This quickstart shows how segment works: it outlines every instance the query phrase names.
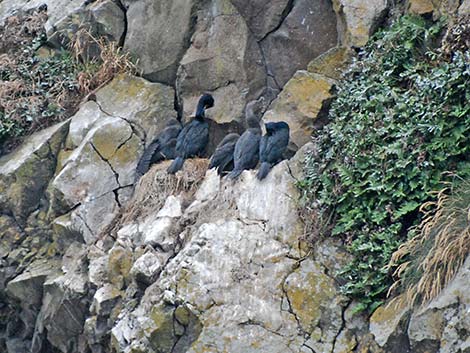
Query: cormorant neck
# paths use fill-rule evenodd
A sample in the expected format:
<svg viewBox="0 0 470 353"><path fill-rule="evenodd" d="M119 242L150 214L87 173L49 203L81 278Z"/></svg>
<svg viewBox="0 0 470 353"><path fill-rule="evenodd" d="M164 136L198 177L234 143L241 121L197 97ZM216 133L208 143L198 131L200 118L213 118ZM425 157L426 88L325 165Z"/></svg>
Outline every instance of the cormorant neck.
<svg viewBox="0 0 470 353"><path fill-rule="evenodd" d="M203 120L205 116L205 107L204 102L199 102L197 108L195 116L198 120Z"/></svg>

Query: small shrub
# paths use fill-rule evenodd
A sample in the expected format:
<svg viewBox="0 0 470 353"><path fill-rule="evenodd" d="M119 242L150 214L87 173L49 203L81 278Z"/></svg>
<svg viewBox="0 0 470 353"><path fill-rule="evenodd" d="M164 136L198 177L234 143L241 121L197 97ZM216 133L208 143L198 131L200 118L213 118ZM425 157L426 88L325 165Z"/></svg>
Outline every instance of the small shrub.
<svg viewBox="0 0 470 353"><path fill-rule="evenodd" d="M398 287L405 292L409 303L419 303L424 304L436 297L441 291L454 277L470 253L470 182L462 181L454 188L450 187L439 192L437 200L425 203L421 208L423 215L421 224L416 229L417 235L405 243L393 254L390 266L397 266L395 273L398 279L395 283L393 289Z"/></svg>
<svg viewBox="0 0 470 353"><path fill-rule="evenodd" d="M470 146L470 58L469 52L455 52L450 59L432 50L443 24L429 24L423 18L404 16L388 29L380 32L373 38L337 88L337 96L331 107L329 124L315 136L316 153L306 160L306 178L300 185L304 195L305 207L310 207L327 231L330 225L332 235L342 235L355 260L341 272L348 283L343 287L345 294L360 300L359 309L373 309L382 302L392 281L386 266L392 254L406 239L407 230L417 219L419 205L431 199L429 192L440 188L444 171L453 171L464 177L470 176L469 150Z"/></svg>

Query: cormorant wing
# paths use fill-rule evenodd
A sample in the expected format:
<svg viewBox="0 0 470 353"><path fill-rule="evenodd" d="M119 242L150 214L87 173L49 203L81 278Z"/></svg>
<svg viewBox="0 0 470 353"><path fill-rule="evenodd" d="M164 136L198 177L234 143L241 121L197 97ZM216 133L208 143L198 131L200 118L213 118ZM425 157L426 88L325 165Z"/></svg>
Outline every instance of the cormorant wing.
<svg viewBox="0 0 470 353"><path fill-rule="evenodd" d="M259 134L256 134L249 130L245 131L237 142L234 152L234 157L235 169L239 170L242 169L247 169L254 168L258 162L259 158L259 150L260 138Z"/></svg>
<svg viewBox="0 0 470 353"><path fill-rule="evenodd" d="M208 142L208 138L209 128L207 122L202 122L195 119L188 124L183 128L181 132L178 136L176 147L176 152L177 156L181 157L186 158L198 155L203 151L206 146Z"/></svg>

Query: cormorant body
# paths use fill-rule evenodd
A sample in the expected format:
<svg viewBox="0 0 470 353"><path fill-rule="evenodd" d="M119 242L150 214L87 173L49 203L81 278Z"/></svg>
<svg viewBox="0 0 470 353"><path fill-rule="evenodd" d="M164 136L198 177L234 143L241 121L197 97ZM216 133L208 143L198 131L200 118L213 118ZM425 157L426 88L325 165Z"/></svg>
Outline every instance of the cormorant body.
<svg viewBox="0 0 470 353"><path fill-rule="evenodd" d="M224 139L220 142L216 148L212 157L209 165L209 169L216 168L218 175L222 175L225 172L231 171L234 166L233 159L234 161L234 151L236 143L240 137L240 135L236 133L230 133L224 137Z"/></svg>
<svg viewBox="0 0 470 353"><path fill-rule="evenodd" d="M213 107L214 103L213 97L209 94L205 94L199 99L195 118L190 122L184 126L177 138L176 145L176 157L168 169L168 173L174 174L181 169L184 163L184 160L188 158L202 155L207 145L209 138L209 128L208 124L205 120L205 109Z"/></svg>
<svg viewBox="0 0 470 353"><path fill-rule="evenodd" d="M137 178L139 178L149 170L151 165L166 159L175 159L175 150L177 137L181 131L181 125L178 120L173 118L168 121L167 125L157 136L145 150L136 168L137 174Z"/></svg>
<svg viewBox="0 0 470 353"><path fill-rule="evenodd" d="M285 151L289 142L289 127L287 123L283 122L270 122L265 124L266 130L266 134L261 139L260 143L259 156L261 164L256 177L260 180L265 178L273 166L278 163L283 159L283 154Z"/></svg>
<svg viewBox="0 0 470 353"><path fill-rule="evenodd" d="M258 119L253 115L250 114L247 118L248 129L243 133L236 143L234 151L234 169L228 176L232 179L236 179L245 170L255 168L259 160L259 146L261 135L261 130Z"/></svg>

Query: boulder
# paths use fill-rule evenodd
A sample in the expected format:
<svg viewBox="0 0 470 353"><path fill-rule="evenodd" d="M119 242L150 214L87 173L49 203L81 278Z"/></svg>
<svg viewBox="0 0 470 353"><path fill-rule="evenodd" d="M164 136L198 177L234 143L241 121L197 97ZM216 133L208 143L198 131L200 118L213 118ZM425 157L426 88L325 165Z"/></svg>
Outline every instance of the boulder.
<svg viewBox="0 0 470 353"><path fill-rule="evenodd" d="M355 47L361 47L365 45L371 36L381 23L388 11L390 6L388 0L333 0L333 5L337 14L339 15L344 32L342 35L342 44Z"/></svg>
<svg viewBox="0 0 470 353"><path fill-rule="evenodd" d="M306 351L315 345L317 351L331 351L336 337L341 337L344 347L355 346L354 336L346 331L340 336L343 325L343 297L339 294L334 280L326 274L322 264L310 258L300 261L303 252L298 240L304 229L297 216L295 179L301 177L300 156L289 161L285 161L274 167L266 179L261 182L256 180L254 171L245 171L237 182L222 179L213 171L209 171L187 207L174 207L176 198L161 205L161 210L147 216L151 221L165 216L186 226L178 231L167 236L180 242L181 249L163 265L157 281L146 288L144 296L137 307L120 316L111 332L113 348L118 352L161 351L174 344L185 347L184 352L193 353L202 351L255 352L267 352ZM146 177L139 186L153 190ZM139 226L143 238L155 228L144 229ZM157 254L144 257L159 257L162 249L158 247ZM327 262L328 253L324 251L322 261ZM185 167L191 167L193 160L187 160ZM131 271L132 276L139 259ZM182 304L185 309L178 314ZM185 326L188 321L194 323Z"/></svg>
<svg viewBox="0 0 470 353"><path fill-rule="evenodd" d="M454 278L433 301L413 312L408 329L408 334L413 352L440 352L444 353L459 352L464 352L469 349L468 334L470 331L470 321L468 315L470 308L470 293L468 289L468 285L470 278L470 257L467 258L463 265Z"/></svg>
<svg viewBox="0 0 470 353"><path fill-rule="evenodd" d="M331 91L335 81L331 79L321 75L305 71L298 71L286 85L281 93L271 105L263 117L263 122L276 121L284 121L288 123L290 127L290 149L295 151L305 144L310 141L312 132L317 128L324 124L327 115L329 104L333 96Z"/></svg>
<svg viewBox="0 0 470 353"><path fill-rule="evenodd" d="M119 209L130 198L130 191L135 179L135 169L146 144L150 143L169 119L176 116L173 106L174 95L173 90L169 87L125 75L121 75L96 93L96 102L86 102L71 120L66 146L71 152L61 162L62 168L55 177L49 188L51 201L50 214L52 218L70 211L68 227L80 231L86 243L93 242L98 234L111 222ZM131 102L124 104L126 100L123 95Z"/></svg>
<svg viewBox="0 0 470 353"><path fill-rule="evenodd" d="M464 0L460 6L458 10L458 14L461 16L468 15L470 14L470 0Z"/></svg>
<svg viewBox="0 0 470 353"><path fill-rule="evenodd" d="M284 289L288 305L290 310L295 316L304 332L309 333L310 338L304 343L316 352L332 352L336 339L340 332L343 326L343 321L342 316L343 310L342 305L346 304L347 300L341 295L335 285L334 279L327 276L324 272L324 268L309 258L301 263L299 268L297 269L286 278L284 285Z"/></svg>
<svg viewBox="0 0 470 353"><path fill-rule="evenodd" d="M120 43L125 32L126 26L126 21L124 12L113 0L103 0L105 1L94 2L86 6L84 5L68 14L64 13L65 16L54 23L46 22L48 41L54 44L58 47L67 47L71 42L71 40L78 40L84 51L80 54L87 58L92 58L99 57L100 53L100 49L99 45L95 40L103 39ZM80 33L79 30L84 30L88 33Z"/></svg>
<svg viewBox="0 0 470 353"><path fill-rule="evenodd" d="M273 76L277 90L281 89L291 78L297 70L305 69L310 61L319 55L334 47L338 44L338 39L336 23L336 16L330 1L328 0L301 0L293 2L293 7L278 29L268 35L261 43L266 61L268 75Z"/></svg>
<svg viewBox="0 0 470 353"><path fill-rule="evenodd" d="M242 15L250 30L254 35L257 41L264 39L268 34L278 28L285 17L291 9L291 2L288 0L242 0L231 0L232 4L236 7L237 11Z"/></svg>
<svg viewBox="0 0 470 353"><path fill-rule="evenodd" d="M265 89L266 74L260 49L254 37L247 26L243 18L229 0L213 0L206 3L197 13L197 22L191 40L191 45L181 60L176 81L179 101L182 105L184 117L188 117L193 114L198 99L202 92L209 91L213 94L215 101L214 107L207 112L207 116L219 124L228 123L235 121L241 124L244 122L244 110L247 102L259 98Z"/></svg>
<svg viewBox="0 0 470 353"><path fill-rule="evenodd" d="M130 1L127 13L128 24L125 42L125 48L135 55L139 60L138 65L144 77L150 80L173 85L175 80L179 62L188 46L193 29L197 2L193 0L166 0L160 1L143 0L139 1Z"/></svg>
<svg viewBox="0 0 470 353"><path fill-rule="evenodd" d="M405 352L409 352L409 342L406 333L406 329L411 312L405 297L402 296L395 299L392 303L382 306L375 310L370 319L369 331L374 335L375 340L385 351L393 353Z"/></svg>
<svg viewBox="0 0 470 353"><path fill-rule="evenodd" d="M56 161L59 150L64 140L68 129L69 121L67 121L53 126L36 133L29 137L17 150L10 154L0 158L0 213L12 214L16 218L18 222L24 223L31 212L37 209L43 196L45 190L56 169Z"/></svg>

